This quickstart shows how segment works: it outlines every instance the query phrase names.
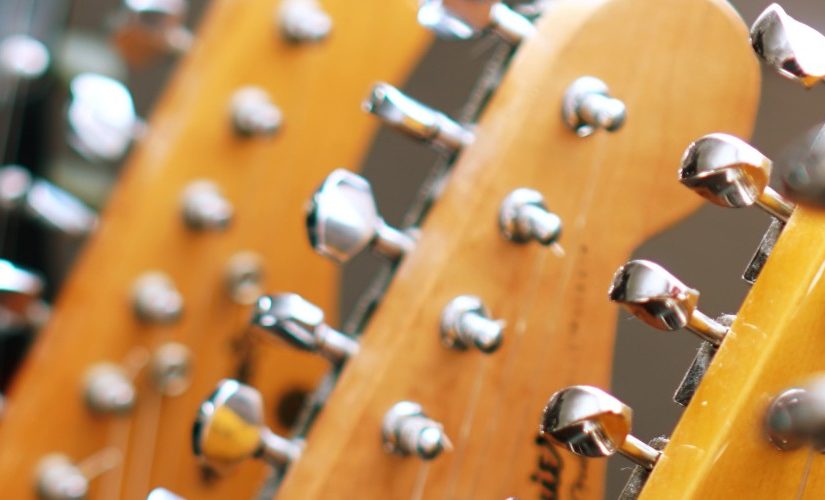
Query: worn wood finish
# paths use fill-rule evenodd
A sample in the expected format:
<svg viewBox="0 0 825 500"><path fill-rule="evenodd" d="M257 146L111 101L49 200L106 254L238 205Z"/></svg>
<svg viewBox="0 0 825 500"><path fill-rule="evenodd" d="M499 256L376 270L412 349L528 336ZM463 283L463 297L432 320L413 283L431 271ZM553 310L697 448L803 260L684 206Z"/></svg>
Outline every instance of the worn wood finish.
<svg viewBox="0 0 825 500"><path fill-rule="evenodd" d="M331 38L319 44L293 45L282 40L273 27L273 0L216 0L205 20L192 53L187 57L151 120L150 131L130 162L96 233L57 303L53 317L13 387L0 429L0 483L6 498L33 498L35 465L45 453L60 452L79 462L107 448L122 453L121 463L92 482L91 498L144 498L151 487L164 486L187 498L250 498L261 482L264 466L251 461L230 478L205 482L191 453L190 430L198 406L220 378L237 375L238 345L249 315L249 308L232 304L224 290L224 266L231 255L241 250L254 250L264 257L268 291L295 290L334 315L338 282L335 267L312 252L305 236L303 208L306 199L329 171L343 164L357 166L377 125L359 106L375 79L401 83L431 36L416 24L414 3L403 0L362 0L356 5L346 2L323 2L335 22ZM162 397L149 385L147 370L135 370L140 400L132 413L120 417L91 415L81 398L82 379L90 364L101 361L139 361L145 354L166 341L183 342L193 351L192 386L180 397ZM273 417L277 400L290 389L311 390L326 364L315 357L271 344L252 346L255 361L250 383L260 389L266 400L267 423L280 432L285 430ZM149 326L137 322L130 307L131 284L143 271L156 269L171 274L186 301L184 318L173 326ZM275 138L239 138L233 132L227 115L230 96L237 87L251 83L266 88L285 114L285 128ZM180 216L180 196L185 184L200 177L215 180L236 208L233 226L224 233L194 233L185 229Z"/></svg>
<svg viewBox="0 0 825 500"><path fill-rule="evenodd" d="M560 498L602 498L603 462L581 460L557 449L542 449L534 443L543 404L553 391L576 382L608 387L616 310L605 295L613 273L641 241L691 212L701 201L678 184L675 174L682 151L695 136L720 130L744 136L751 132L758 94L758 73L743 23L725 2L707 0L556 0L538 22L538 35L522 44L478 125L476 142L460 155L443 194L424 223L417 247L403 262L363 336L361 352L349 362L324 410L309 433L306 454L288 471L279 499L377 498L537 498L542 488L529 478L538 468L540 457L562 472L540 474ZM380 444L380 420L394 402L405 399L421 403L430 416L442 422L455 448L430 462L384 454ZM564 257L535 244L520 246L504 240L497 229L498 206L506 194L518 186L539 189L566 224L561 242ZM560 120L562 96L570 83L584 74L601 77L628 106L628 122L620 132L579 139ZM508 323L502 348L488 357L475 351L456 352L443 347L438 335L441 310L457 294L479 294L495 316Z"/></svg>

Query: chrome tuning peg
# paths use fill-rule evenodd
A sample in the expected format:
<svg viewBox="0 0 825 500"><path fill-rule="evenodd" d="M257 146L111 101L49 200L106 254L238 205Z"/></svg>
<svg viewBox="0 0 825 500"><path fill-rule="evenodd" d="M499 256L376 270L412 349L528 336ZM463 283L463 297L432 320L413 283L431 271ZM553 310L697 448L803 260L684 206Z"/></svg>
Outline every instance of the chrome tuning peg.
<svg viewBox="0 0 825 500"><path fill-rule="evenodd" d="M561 236L562 222L559 216L548 210L543 197L539 192L531 189L519 188L507 195L500 206L499 215L499 225L502 235L507 239L516 243L524 243L535 241L546 246L556 243Z"/></svg>
<svg viewBox="0 0 825 500"><path fill-rule="evenodd" d="M97 215L81 201L73 195L44 179L34 179L26 169L17 165L0 166L0 208L9 211L20 211L48 227L66 235L75 236L84 236L92 232L97 226Z"/></svg>
<svg viewBox="0 0 825 500"><path fill-rule="evenodd" d="M453 153L472 143L474 136L471 130L444 114L424 105L408 96L396 88L386 83L377 83L373 87L367 99L363 104L364 109L380 118L385 124L413 138L435 146L448 152Z"/></svg>
<svg viewBox="0 0 825 500"><path fill-rule="evenodd" d="M452 446L441 424L431 419L424 414L421 405L408 401L401 401L392 406L383 418L382 435L385 449L389 452L401 455L415 455L424 460L432 460L445 450L449 450Z"/></svg>
<svg viewBox="0 0 825 500"><path fill-rule="evenodd" d="M504 321L492 319L489 312L479 297L468 295L462 295L452 299L442 311L440 332L442 340L446 346L455 349L464 350L472 346L485 353L491 353L498 349L503 341Z"/></svg>
<svg viewBox="0 0 825 500"><path fill-rule="evenodd" d="M108 414L124 414L130 412L134 407L137 397L137 392L133 382L122 367L112 363L103 362L92 366L86 371L84 395L87 406L95 413Z"/></svg>
<svg viewBox="0 0 825 500"><path fill-rule="evenodd" d="M702 137L689 146L682 157L679 175L680 182L714 204L725 207L742 208L756 204L773 216L787 222L794 208L794 204L785 199L769 186L772 162L760 152L742 140L727 134L716 133Z"/></svg>
<svg viewBox="0 0 825 500"><path fill-rule="evenodd" d="M183 25L188 8L186 0L123 0L121 10L115 17L114 39L121 54L131 65L141 65L164 54L183 54L191 48L193 41L193 34Z"/></svg>
<svg viewBox="0 0 825 500"><path fill-rule="evenodd" d="M540 431L554 441L576 454L587 457L604 457L619 453L639 465L647 469L652 469L662 453L630 434L632 421L632 409L611 395L600 389L590 386L571 386L555 393L548 402L544 410Z"/></svg>
<svg viewBox="0 0 825 500"><path fill-rule="evenodd" d="M825 452L825 375L821 374L812 378L805 383L785 390L773 398L764 415L764 428L769 442L779 449L785 451L797 449L803 446L808 445L820 452Z"/></svg>
<svg viewBox="0 0 825 500"><path fill-rule="evenodd" d="M287 465L298 459L302 452L302 445L299 441L286 439L275 434L263 425L263 399L256 389L233 380L226 379L219 382L216 389L201 406L193 427L192 440L194 453L206 466L219 472L226 472L234 466L249 458L260 458L275 466Z"/></svg>
<svg viewBox="0 0 825 500"><path fill-rule="evenodd" d="M91 73L84 73L75 77L70 84L70 101L67 111L67 118L69 130L68 142L82 156L88 160L100 162L116 162L125 155L133 140L142 134L145 126L142 120L137 116L131 94L123 84L109 77Z"/></svg>
<svg viewBox="0 0 825 500"><path fill-rule="evenodd" d="M309 43L321 41L327 37L331 31L333 26L332 19L328 13L324 11L318 0L284 0L277 12L277 20L282 34L286 40L296 43Z"/></svg>
<svg viewBox="0 0 825 500"><path fill-rule="evenodd" d="M310 243L318 253L341 263L346 262L369 246L376 252L390 259L397 260L414 248L415 242L413 237L388 225L378 213L372 190L368 181L362 177L343 169L337 169L330 174L312 197L307 210L306 224Z"/></svg>
<svg viewBox="0 0 825 500"><path fill-rule="evenodd" d="M36 478L37 495L42 500L82 500L88 497L89 479L78 466L66 456L61 454L50 454L41 459L37 467Z"/></svg>
<svg viewBox="0 0 825 500"><path fill-rule="evenodd" d="M774 3L765 9L751 27L750 34L751 43L757 55L781 75L789 79L797 81L805 87L810 88L825 80L825 36L809 26L798 21L788 15L782 7Z"/></svg>
<svg viewBox="0 0 825 500"><path fill-rule="evenodd" d="M608 86L600 79L590 76L585 76L577 79L569 86L563 99L562 112L565 124L580 137L587 137L599 129L611 132L617 131L624 125L626 118L626 106L621 100L611 97Z"/></svg>
<svg viewBox="0 0 825 500"><path fill-rule="evenodd" d="M324 323L324 314L322 310L299 295L292 293L281 293L281 294L261 296L258 300L251 322L255 326L267 331L299 349L318 353L334 362L339 362L355 355L358 351L358 344L356 340L332 328Z"/></svg>
<svg viewBox="0 0 825 500"><path fill-rule="evenodd" d="M231 98L230 108L232 123L237 133L243 136L271 136L278 132L283 124L283 114L279 107L275 105L265 89L254 86L246 86L235 91Z"/></svg>
<svg viewBox="0 0 825 500"><path fill-rule="evenodd" d="M727 333L727 328L698 310L697 306L700 295L698 291L687 286L658 264L644 260L632 260L618 269L608 292L610 299L622 305L635 316L650 326L663 331L673 331L685 328L714 345L719 346Z"/></svg>
<svg viewBox="0 0 825 500"><path fill-rule="evenodd" d="M46 73L50 65L51 57L47 47L40 41L28 35L22 34L14 34L0 40L0 82L7 80L15 82L36 80Z"/></svg>
<svg viewBox="0 0 825 500"><path fill-rule="evenodd" d="M503 2L495 0L421 0L417 18L420 24L444 38L465 40L478 36L485 31L492 31L509 43L516 44L530 37L536 30L530 20L512 9Z"/></svg>

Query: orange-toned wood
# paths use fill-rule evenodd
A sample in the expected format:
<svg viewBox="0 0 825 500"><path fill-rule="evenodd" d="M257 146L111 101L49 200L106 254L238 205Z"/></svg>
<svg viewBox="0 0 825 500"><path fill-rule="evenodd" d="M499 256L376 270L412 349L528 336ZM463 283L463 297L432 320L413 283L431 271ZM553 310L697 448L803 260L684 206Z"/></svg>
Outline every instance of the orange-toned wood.
<svg viewBox="0 0 825 500"><path fill-rule="evenodd" d="M710 0L561 0L549 3L535 37L522 44L478 125L476 142L460 155L443 194L423 225L417 248L400 264L393 282L362 337L362 350L346 367L330 399L308 435L307 453L288 471L279 499L378 498L538 498L542 489L529 478L537 471L540 455L552 455L534 443L543 404L553 391L576 382L608 386L616 309L605 297L613 272L642 240L688 214L701 202L677 183L676 170L683 148L695 137L718 129L747 136L751 130L758 94L758 73L743 23L725 2ZM538 189L565 223L562 257L534 244L521 246L505 241L496 228L499 205L507 193L520 186ZM386 455L381 447L380 428L382 417L394 402L406 399L421 403L430 416L442 422L455 448L427 464L415 458ZM583 74L601 77L628 106L628 121L620 132L581 139L562 125L560 105L567 86ZM460 294L477 294L507 326L502 349L487 356L475 351L456 352L443 347L439 338L439 316L449 300ZM601 498L603 462L582 460L556 449L561 461L561 479L545 474L561 498Z"/></svg>
<svg viewBox="0 0 825 500"><path fill-rule="evenodd" d="M335 24L330 38L318 44L294 45L282 40L273 25L273 0L216 0L205 20L192 53L187 56L150 122L149 134L134 154L94 236L56 305L53 317L14 385L0 429L0 480L4 498L34 498L34 466L45 453L61 452L80 462L104 449L120 450L121 463L92 482L92 499L143 498L152 487L163 486L189 499L250 498L260 485L264 467L252 460L231 477L205 482L191 453L190 428L200 402L221 378L236 375L238 341L250 311L229 301L223 286L226 260L240 250L253 250L264 256L267 290L297 292L334 313L338 282L335 267L312 252L305 235L303 205L327 172L341 165L358 166L377 122L361 111L360 102L376 79L401 83L431 36L416 24L414 3L403 0L368 0L324 3ZM171 340L187 344L194 360L192 386L180 397L161 397L151 388L145 369L136 375L140 401L132 413L121 417L91 415L80 398L85 369L94 362L141 358L143 352ZM277 400L289 389L312 389L325 364L314 357L269 344L254 346L251 382L264 394L269 425L284 430L273 417ZM132 283L142 272L156 269L170 274L186 300L183 320L171 326L148 326L137 322L129 304ZM185 228L180 215L180 191L193 179L214 179L235 207L235 220L228 232L195 234ZM273 138L239 138L233 133L227 111L233 90L250 83L267 89L286 117L283 131Z"/></svg>

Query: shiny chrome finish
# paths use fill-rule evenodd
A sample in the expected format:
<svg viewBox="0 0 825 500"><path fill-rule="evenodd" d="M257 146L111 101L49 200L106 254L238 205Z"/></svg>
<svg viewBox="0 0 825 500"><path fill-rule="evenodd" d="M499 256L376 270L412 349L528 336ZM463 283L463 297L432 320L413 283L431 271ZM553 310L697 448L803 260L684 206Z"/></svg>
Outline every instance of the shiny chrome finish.
<svg viewBox="0 0 825 500"><path fill-rule="evenodd" d="M176 288L172 280L164 272L146 272L136 280L133 289L133 306L138 318L148 323L167 324L176 322L180 317L183 311L183 298Z"/></svg>
<svg viewBox="0 0 825 500"><path fill-rule="evenodd" d="M783 182L785 193L796 202L821 209L825 206L825 125L819 124L810 130L802 137L789 147L788 154L784 155L778 166Z"/></svg>
<svg viewBox="0 0 825 500"><path fill-rule="evenodd" d="M424 460L430 460L436 458L442 451L451 449L451 444L445 433L442 425L426 416L420 404L408 401L401 401L392 406L384 416L382 428L382 436L385 448L388 452L403 455L415 455Z"/></svg>
<svg viewBox="0 0 825 500"><path fill-rule="evenodd" d="M96 413L117 414L124 414L130 412L134 407L137 397L135 386L124 370L116 364L103 362L94 365L88 369L85 377L84 392L85 400L89 408Z"/></svg>
<svg viewBox="0 0 825 500"><path fill-rule="evenodd" d="M561 218L548 210L543 197L538 191L525 188L520 188L511 192L502 202L499 212L499 226L503 236L509 240L518 243L524 243L535 241L546 246L554 244L561 237L562 225Z"/></svg>
<svg viewBox="0 0 825 500"><path fill-rule="evenodd" d="M155 488L147 495L146 500L185 500L184 497L179 496L164 488Z"/></svg>
<svg viewBox="0 0 825 500"><path fill-rule="evenodd" d="M259 254L249 251L242 251L231 256L226 266L226 289L231 300L240 305L253 305L263 293L264 265L263 259Z"/></svg>
<svg viewBox="0 0 825 500"><path fill-rule="evenodd" d="M30 313L31 307L36 307L39 302L46 284L41 277L34 273L17 266L9 261L0 259L0 306L9 310L18 315L25 316Z"/></svg>
<svg viewBox="0 0 825 500"><path fill-rule="evenodd" d="M765 412L764 421L764 426L767 438L775 447L783 451L792 450L805 446L809 446L821 453L825 453L825 375L819 374L810 379L799 387L794 387L784 390L773 399Z"/></svg>
<svg viewBox="0 0 825 500"><path fill-rule="evenodd" d="M485 31L492 31L509 43L516 44L532 36L535 32L535 28L529 20L502 2L494 0L421 0L418 15L418 20L421 25L433 31L442 38L466 40L478 36Z"/></svg>
<svg viewBox="0 0 825 500"><path fill-rule="evenodd" d="M218 185L210 180L196 180L187 185L183 192L182 199L182 212L183 220L190 229L197 231L222 230L228 228L232 220L234 211L232 205L222 194Z"/></svg>
<svg viewBox="0 0 825 500"><path fill-rule="evenodd" d="M636 463L651 470L662 453L630 434L632 421L632 409L611 395L597 388L589 386L571 386L554 394L545 407L540 431L572 452L587 457L604 457L619 453Z"/></svg>
<svg viewBox="0 0 825 500"><path fill-rule="evenodd" d="M192 368L192 355L190 350L183 344L175 342L168 342L161 345L153 352L150 363L150 372L154 386L161 395L173 397L181 395L188 389L191 382Z"/></svg>
<svg viewBox="0 0 825 500"><path fill-rule="evenodd" d="M772 162L757 150L742 140L727 134L716 133L704 136L690 145L683 156L679 173L680 182L714 204L731 208L742 208L756 204L773 216L787 222L794 208L793 204L781 196L769 186Z"/></svg>
<svg viewBox="0 0 825 500"><path fill-rule="evenodd" d="M685 328L714 345L719 346L727 333L728 329L696 309L700 295L698 291L687 286L658 264L645 260L633 260L618 268L608 292L610 299L624 306L628 311L647 324L657 329L665 331L673 331Z"/></svg>
<svg viewBox="0 0 825 500"><path fill-rule="evenodd" d="M318 42L326 38L331 32L333 25L332 19L317 0L285 0L278 11L278 23L282 34L287 41L298 43L307 43Z"/></svg>
<svg viewBox="0 0 825 500"><path fill-rule="evenodd" d="M50 454L41 459L37 467L36 478L37 495L42 500L82 500L87 497L89 486L89 480L81 471L67 456L60 454Z"/></svg>
<svg viewBox="0 0 825 500"><path fill-rule="evenodd" d="M825 80L825 37L821 33L789 16L780 5L773 3L757 18L750 30L751 43L756 53L768 64L782 76L797 81L804 86L810 88Z"/></svg>
<svg viewBox="0 0 825 500"><path fill-rule="evenodd" d="M291 345L300 349L320 354L333 362L340 362L358 353L358 344L356 340L324 324L324 314L322 310L299 295L291 293L283 293L274 295L264 295L259 298L250 323L273 334Z"/></svg>
<svg viewBox="0 0 825 500"><path fill-rule="evenodd" d="M413 249L415 242L412 237L388 225L378 213L371 187L368 181L362 177L343 169L337 169L330 174L313 196L308 207L306 221L308 234L311 244L319 254L341 263L346 262L368 247L372 248L375 252L392 260L397 260Z"/></svg>
<svg viewBox="0 0 825 500"><path fill-rule="evenodd" d="M479 297L468 295L462 295L451 300L442 312L440 328L441 338L445 345L453 349L464 350L472 346L485 353L491 353L499 348L503 340L504 321L492 319L488 311Z"/></svg>
<svg viewBox="0 0 825 500"><path fill-rule="evenodd" d="M23 34L14 34L0 40L0 81L10 77L13 80L31 81L40 78L49 68L51 59L48 49L42 42L30 36Z"/></svg>
<svg viewBox="0 0 825 500"><path fill-rule="evenodd" d="M168 53L183 54L191 48L193 41L193 35L184 25L187 9L187 0L123 0L122 8L115 21L115 30L116 40L125 58L138 65Z"/></svg>
<svg viewBox="0 0 825 500"><path fill-rule="evenodd" d="M260 458L275 466L287 465L298 459L302 451L302 444L298 441L285 439L275 434L263 425L263 401L259 392L253 388L233 380L226 379L219 382L215 391L201 406L193 428L193 452L206 466L219 472L225 472L241 462L250 458Z"/></svg>
<svg viewBox="0 0 825 500"><path fill-rule="evenodd" d="M585 76L577 79L569 86L563 99L562 112L564 123L580 137L587 137L599 129L603 129L609 132L615 132L622 127L626 119L626 107L621 100L611 97L608 86L602 81L592 76Z"/></svg>
<svg viewBox="0 0 825 500"><path fill-rule="evenodd" d="M455 152L471 143L474 139L473 133L467 128L446 115L424 105L408 96L396 88L386 83L377 83L373 87L363 106L365 110L377 116L387 125L413 138L438 147L449 152Z"/></svg>
<svg viewBox="0 0 825 500"><path fill-rule="evenodd" d="M237 133L243 136L271 136L278 132L283 124L283 113L272 101L268 93L262 87L248 86L235 91L231 99L230 107L232 122Z"/></svg>

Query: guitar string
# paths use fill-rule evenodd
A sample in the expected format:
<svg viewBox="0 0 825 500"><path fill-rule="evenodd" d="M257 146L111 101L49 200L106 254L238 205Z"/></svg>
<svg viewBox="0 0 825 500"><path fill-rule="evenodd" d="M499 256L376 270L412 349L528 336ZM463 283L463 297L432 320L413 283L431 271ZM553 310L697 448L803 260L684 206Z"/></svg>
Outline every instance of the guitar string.
<svg viewBox="0 0 825 500"><path fill-rule="evenodd" d="M814 449L810 448L808 452L805 464L797 491L796 498L798 500L802 499L804 495L807 485L812 467L814 457L816 453Z"/></svg>

